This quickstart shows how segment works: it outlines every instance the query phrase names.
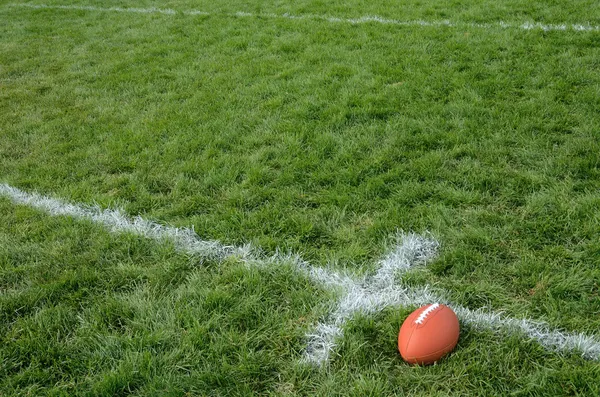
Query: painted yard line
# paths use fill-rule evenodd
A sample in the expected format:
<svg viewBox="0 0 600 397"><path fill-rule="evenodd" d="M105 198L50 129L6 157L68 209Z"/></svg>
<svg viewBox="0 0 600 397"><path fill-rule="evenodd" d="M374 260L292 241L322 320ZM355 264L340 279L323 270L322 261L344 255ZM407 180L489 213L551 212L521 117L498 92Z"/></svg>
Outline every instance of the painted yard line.
<svg viewBox="0 0 600 397"><path fill-rule="evenodd" d="M414 288L395 282L395 276L415 266L428 264L435 257L439 244L433 237L414 234L402 234L398 236L398 246L379 262L379 268L375 274L362 277L357 277L330 269L312 266L298 255L277 253L271 256L265 256L248 245L243 247L226 246L216 241L202 240L191 228L178 228L161 225L138 217L131 218L119 210L74 204L33 193L28 193L6 184L0 184L0 194L17 204L29 206L54 216L66 216L98 223L115 233L132 233L160 241L170 240L177 249L203 258L221 261L230 258L235 258L250 266L272 266L284 263L289 263L325 288L334 289L340 294L340 299L332 305L331 314L307 336L308 344L304 358L305 362L321 365L327 362L335 348L336 342L343 334L344 323L357 313L374 313L389 307L421 305L437 302L447 304L453 308L463 323L473 327L501 332L515 332L539 343L548 349L566 352L578 352L587 359L600 360L600 342L595 337L579 333L568 333L552 329L548 324L525 319L515 319L481 309L474 311L467 308L449 303L441 294L426 287Z"/></svg>
<svg viewBox="0 0 600 397"><path fill-rule="evenodd" d="M304 361L312 364L321 365L328 361L336 346L336 342L343 334L343 327L346 322L358 313L372 313L380 311L390 306L398 306L421 305L435 301L436 297L426 289L414 290L395 284L396 275L408 271L412 266L425 265L436 257L439 243L430 236L422 236L412 233L398 235L398 245L383 259L378 263L379 267L375 275L365 277L361 279L350 279L343 283L342 297L326 320L318 324L314 332L308 334L308 345L305 352Z"/></svg>
<svg viewBox="0 0 600 397"><path fill-rule="evenodd" d="M357 313L376 313L388 307L409 306L421 306L436 302L443 303L452 308L463 323L478 329L485 329L497 332L510 332L523 335L528 339L535 340L547 349L568 352L578 351L585 359L600 360L600 342L594 337L579 333L568 333L552 329L547 323L525 319L514 319L483 309L474 311L450 302L441 294L426 287L412 288L395 282L394 278L400 273L409 270L411 266L425 264L434 258L438 244L435 240L414 234L400 236L401 244L381 262L378 272L374 276L343 283L346 285L343 296L327 320L318 324L315 331L309 335L309 341L304 360L319 365L328 361L336 346L336 342L343 334L343 324Z"/></svg>
<svg viewBox="0 0 600 397"><path fill-rule="evenodd" d="M448 20L427 21L423 20L400 20L385 18L378 16L364 16L356 18L347 18L309 14L295 15L287 13L280 14L270 13L250 13L241 11L233 13L213 13L197 10L187 10L179 11L167 8L139 8L105 7L68 5L25 4L8 4L12 7L26 7L36 9L52 9L130 13L174 15L178 14L189 15L241 17L301 20L319 20L334 23L360 24L371 23L415 27L450 27L491 29L495 28L548 31L600 31L600 26L583 23L572 23L546 24L535 22L514 23L501 21L492 23L452 22Z"/></svg>

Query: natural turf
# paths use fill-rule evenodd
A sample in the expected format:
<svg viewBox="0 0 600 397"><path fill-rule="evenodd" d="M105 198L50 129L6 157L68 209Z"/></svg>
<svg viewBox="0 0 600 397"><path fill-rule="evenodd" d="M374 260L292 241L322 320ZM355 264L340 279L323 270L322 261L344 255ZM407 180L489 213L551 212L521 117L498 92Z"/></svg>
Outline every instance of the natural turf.
<svg viewBox="0 0 600 397"><path fill-rule="evenodd" d="M509 392L562 394L576 392L588 395L600 393L598 365L572 355L562 356L544 351L539 345L511 337L464 329L457 352L434 368L413 368L403 363L397 352L395 341L399 326L412 308L388 310L374 318L360 316L351 321L333 362L323 370L299 364L305 334L319 318L331 297L285 265L269 269L251 269L232 262L219 265L177 253L167 244L160 245L134 236L108 234L92 224L44 216L1 199L0 254L2 293L0 298L2 357L0 389L6 395L244 395L261 394L284 395L390 395L394 393L421 394L504 394Z"/></svg>
<svg viewBox="0 0 600 397"><path fill-rule="evenodd" d="M529 316L572 331L596 333L600 325L600 195L600 95L600 32L548 32L495 28L403 27L373 23L357 25L322 21L216 16L155 15L22 8L0 5L0 181L71 200L123 206L130 213L194 228L203 237L234 244L250 241L269 251L279 248L302 252L316 264L332 263L366 272L383 252L385 239L397 229L431 231L443 242L442 256L429 268L404 275L405 282L444 289L454 302L473 308L486 305L516 317ZM377 317L354 320L329 370L309 371L297 366L304 334L319 317L326 295L289 270L250 271L235 264L197 266L193 259L143 240L111 236L95 226L41 216L3 201L0 208L0 268L3 386L7 394L53 388L73 394L134 390L141 395L167 388L176 393L361 394L361 387L379 395L397 391L447 394L566 393L598 394L598 364L544 352L536 344L468 331L455 354L436 368L416 369L403 366L394 348L394 334L410 309L391 310ZM102 2L72 4L196 9L218 13L245 11L356 17L373 14L389 18L489 22L600 23L598 2L409 2L305 2L262 4L258 2Z"/></svg>

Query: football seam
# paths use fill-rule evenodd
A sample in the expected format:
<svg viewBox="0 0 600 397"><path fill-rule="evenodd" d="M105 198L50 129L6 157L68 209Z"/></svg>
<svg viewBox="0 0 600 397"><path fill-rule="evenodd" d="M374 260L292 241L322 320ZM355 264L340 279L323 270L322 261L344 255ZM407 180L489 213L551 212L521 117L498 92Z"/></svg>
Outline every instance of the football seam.
<svg viewBox="0 0 600 397"><path fill-rule="evenodd" d="M410 359L417 359L421 358L421 359L438 353L444 350L453 345L456 346L460 337L460 333L459 333L454 342L449 344L442 348L437 350L434 352L429 353L423 356L414 356L407 358ZM449 353L450 353L450 351L446 352ZM412 333L411 336L412 338Z"/></svg>
<svg viewBox="0 0 600 397"><path fill-rule="evenodd" d="M457 344L458 341L458 337L455 342L449 344L443 348L440 349L422 356L415 356L407 357L407 359L423 359L430 356L438 353L448 348L453 345ZM446 353L450 353L450 351L449 351Z"/></svg>
<svg viewBox="0 0 600 397"><path fill-rule="evenodd" d="M410 330L410 334L408 338L407 342L406 342L404 347L407 352L413 335L416 328L414 327Z"/></svg>
<svg viewBox="0 0 600 397"><path fill-rule="evenodd" d="M410 343L410 341L416 328L417 327L411 327L409 337L408 335L408 339L405 344L404 347L405 350L408 350L408 347ZM414 323L414 320L410 321ZM413 315L413 313L410 314ZM410 318L410 315L409 316ZM400 348L400 345L399 346Z"/></svg>

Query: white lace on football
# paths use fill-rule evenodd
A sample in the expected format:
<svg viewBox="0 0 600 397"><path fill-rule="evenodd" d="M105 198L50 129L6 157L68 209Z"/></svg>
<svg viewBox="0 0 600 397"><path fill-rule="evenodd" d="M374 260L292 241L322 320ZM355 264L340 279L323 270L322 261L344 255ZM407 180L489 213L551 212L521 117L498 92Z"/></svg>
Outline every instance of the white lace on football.
<svg viewBox="0 0 600 397"><path fill-rule="evenodd" d="M439 303L435 303L431 305L428 308L423 311L415 321L416 324L422 324L428 315L440 306Z"/></svg>

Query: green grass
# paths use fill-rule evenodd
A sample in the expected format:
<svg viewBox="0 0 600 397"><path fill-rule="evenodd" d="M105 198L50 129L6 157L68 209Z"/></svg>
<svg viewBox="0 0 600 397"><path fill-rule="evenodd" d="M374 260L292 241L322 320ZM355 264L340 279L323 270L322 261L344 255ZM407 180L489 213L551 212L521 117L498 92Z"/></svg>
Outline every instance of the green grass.
<svg viewBox="0 0 600 397"><path fill-rule="evenodd" d="M2 264L1 328L2 342L0 387L4 395L19 391L31 395L54 394L78 394L123 395L136 391L143 395L161 395L161 389L177 396L185 391L220 389L220 394L249 392L275 387L279 381L278 375L302 348L304 333L317 318L319 310L307 313L306 307L318 307L326 294L319 295L312 285L284 266L275 270L255 270L233 263L219 265L204 263L178 253L168 246L159 246L144 239L122 236L118 239L90 224L76 224L70 220L47 218L22 207L11 213L9 204L3 200L0 259Z"/></svg>
<svg viewBox="0 0 600 397"><path fill-rule="evenodd" d="M597 334L600 326L600 134L600 34L596 32L548 32L504 29L417 27L225 16L238 11L358 17L373 14L401 20L450 20L454 22L600 23L599 4L591 1L369 2L351 1L241 2L140 1L69 2L83 5L209 10L214 16L136 14L19 8L2 0L0 12L0 182L74 201L124 207L127 212L179 226L193 226L202 237L233 244L250 242L271 252L278 248L299 252L315 264L332 263L366 273L384 252L386 239L398 229L433 232L443 244L441 257L428 268L404 275L404 282L444 289L453 302L475 309L485 305L513 316L540 319L566 330ZM433 368L410 368L402 363L393 343L400 324L413 307L353 320L329 368L314 371L298 365L306 332L319 319L330 296L287 268L252 271L236 263L198 265L195 260L144 239L110 235L96 225L50 218L0 200L0 332L0 394L208 394L341 395L436 394L599 394L599 364L545 351L519 339L465 330L456 353Z"/></svg>

